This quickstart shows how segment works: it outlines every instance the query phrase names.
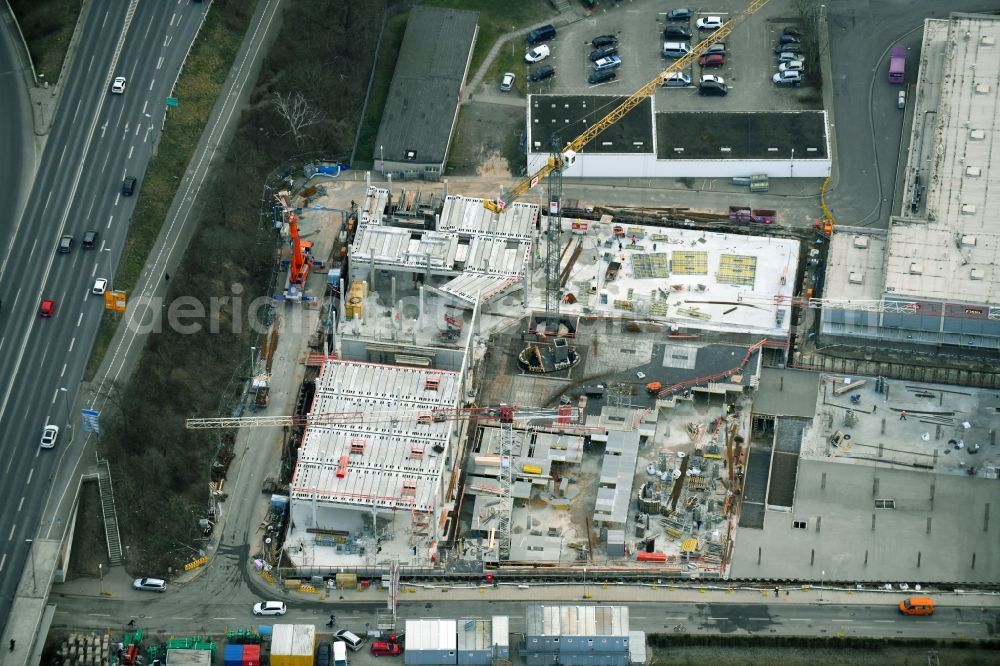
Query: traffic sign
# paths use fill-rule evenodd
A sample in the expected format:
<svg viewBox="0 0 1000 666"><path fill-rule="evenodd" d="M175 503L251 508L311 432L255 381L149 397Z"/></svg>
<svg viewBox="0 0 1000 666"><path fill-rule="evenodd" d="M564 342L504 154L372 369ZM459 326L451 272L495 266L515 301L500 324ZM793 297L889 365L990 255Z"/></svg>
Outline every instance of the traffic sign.
<svg viewBox="0 0 1000 666"><path fill-rule="evenodd" d="M83 431L88 432L94 432L99 433L99 418L100 412L96 410L86 409L82 409L81 411Z"/></svg>
<svg viewBox="0 0 1000 666"><path fill-rule="evenodd" d="M177 107L179 104L178 99L174 97L170 97L166 98L166 105L172 107Z"/></svg>

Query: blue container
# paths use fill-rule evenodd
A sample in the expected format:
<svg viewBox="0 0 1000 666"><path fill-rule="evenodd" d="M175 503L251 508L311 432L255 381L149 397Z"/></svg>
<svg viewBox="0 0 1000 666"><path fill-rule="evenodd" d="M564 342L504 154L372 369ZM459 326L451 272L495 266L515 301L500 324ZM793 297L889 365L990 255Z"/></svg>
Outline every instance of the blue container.
<svg viewBox="0 0 1000 666"><path fill-rule="evenodd" d="M270 639L272 632L272 625L259 625L257 629L257 633L264 639Z"/></svg>
<svg viewBox="0 0 1000 666"><path fill-rule="evenodd" d="M224 651L224 666L243 666L243 652L244 645L240 644L226 644Z"/></svg>

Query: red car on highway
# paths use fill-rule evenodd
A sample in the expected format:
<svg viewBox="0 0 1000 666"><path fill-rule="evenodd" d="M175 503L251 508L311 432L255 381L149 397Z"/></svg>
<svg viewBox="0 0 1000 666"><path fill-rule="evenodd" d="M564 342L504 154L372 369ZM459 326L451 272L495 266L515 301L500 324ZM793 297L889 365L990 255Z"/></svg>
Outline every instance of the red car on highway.
<svg viewBox="0 0 1000 666"><path fill-rule="evenodd" d="M53 315L55 306L55 301L51 299L46 299L42 301L39 312L40 317L45 318L49 318Z"/></svg>

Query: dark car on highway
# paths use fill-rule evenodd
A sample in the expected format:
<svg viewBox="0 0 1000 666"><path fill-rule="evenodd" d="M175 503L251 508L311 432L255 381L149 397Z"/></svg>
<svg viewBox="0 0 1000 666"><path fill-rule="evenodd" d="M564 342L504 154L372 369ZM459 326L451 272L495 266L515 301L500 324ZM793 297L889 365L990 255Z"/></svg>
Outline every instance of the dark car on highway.
<svg viewBox="0 0 1000 666"><path fill-rule="evenodd" d="M534 82L540 81L549 78L555 74L555 69L550 65L544 65L533 70L528 78Z"/></svg>

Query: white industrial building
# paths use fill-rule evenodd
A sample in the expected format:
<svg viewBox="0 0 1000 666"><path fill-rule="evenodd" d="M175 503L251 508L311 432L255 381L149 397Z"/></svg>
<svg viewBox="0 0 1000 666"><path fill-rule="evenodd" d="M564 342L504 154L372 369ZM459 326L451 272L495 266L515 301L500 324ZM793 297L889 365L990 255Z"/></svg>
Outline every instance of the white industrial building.
<svg viewBox="0 0 1000 666"><path fill-rule="evenodd" d="M492 616L491 619L476 618L468 619L412 619L405 622L404 664L433 666L458 665L477 665L488 666L510 658L509 637L509 616Z"/></svg>
<svg viewBox="0 0 1000 666"><path fill-rule="evenodd" d="M1000 226L994 213L1000 206L1000 169L994 165L1000 127L997 111L997 95L1000 90L1000 20L997 16L953 13L946 19L928 19L925 24L916 94L910 97L914 121L905 173L902 213L891 219L888 232L857 228L835 228L830 247L824 294L832 299L852 301L850 305L823 308L821 334L834 342L848 337L941 347L1000 350Z"/></svg>
<svg viewBox="0 0 1000 666"><path fill-rule="evenodd" d="M546 666L554 664L608 666L627 666L630 662L629 608L625 606L528 606L526 611L524 641L520 651L528 666Z"/></svg>
<svg viewBox="0 0 1000 666"><path fill-rule="evenodd" d="M826 111L750 112L656 112L655 98L649 97L582 149L573 164L563 172L565 177L614 178L744 177L759 174L775 177L823 178L830 176L832 165ZM543 167L554 147L561 148L624 101L626 97L591 95L531 95L528 102L527 121L528 148L527 169L530 174Z"/></svg>
<svg viewBox="0 0 1000 666"><path fill-rule="evenodd" d="M324 567L370 563L394 558L407 562L434 560L436 543L440 533L446 469L450 469L455 421L436 421L430 416L434 410L457 408L462 377L459 372L339 360L325 361L316 382L310 424L304 434L290 488L292 525L285 543L293 565L301 567Z"/></svg>

